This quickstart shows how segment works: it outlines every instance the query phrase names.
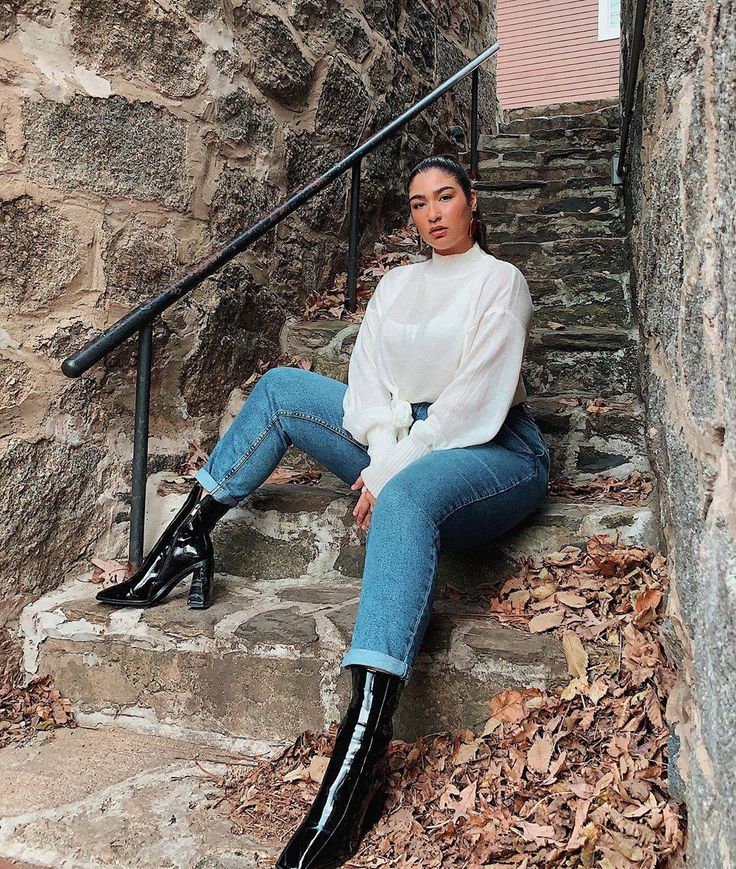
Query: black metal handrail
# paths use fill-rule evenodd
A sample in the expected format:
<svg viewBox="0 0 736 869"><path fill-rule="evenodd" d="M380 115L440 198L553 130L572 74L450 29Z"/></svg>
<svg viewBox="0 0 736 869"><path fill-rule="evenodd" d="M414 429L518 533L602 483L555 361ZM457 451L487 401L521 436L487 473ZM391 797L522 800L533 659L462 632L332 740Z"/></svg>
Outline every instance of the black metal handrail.
<svg viewBox="0 0 736 869"><path fill-rule="evenodd" d="M478 113L479 67L500 49L500 43L496 42L464 67L318 177L300 189L267 215L222 247L200 261L184 276L166 290L142 303L78 351L63 361L61 368L67 377L78 377L133 335L138 332L138 348L129 549L129 560L135 567L142 561L145 517L145 494L150 406L150 383L153 352L153 322L166 310L350 168L352 172L346 307L352 312L356 310L357 291L359 228L358 223L361 162L365 156L466 77L472 73L470 175L475 180L478 175Z"/></svg>
<svg viewBox="0 0 736 869"><path fill-rule="evenodd" d="M620 150L615 159L614 167L614 177L620 184L626 172L626 160L631 117L638 78L638 71L643 45L643 37L647 4L646 0L638 0L631 42L631 53L626 73L626 88L624 104L622 115L622 124L620 136Z"/></svg>

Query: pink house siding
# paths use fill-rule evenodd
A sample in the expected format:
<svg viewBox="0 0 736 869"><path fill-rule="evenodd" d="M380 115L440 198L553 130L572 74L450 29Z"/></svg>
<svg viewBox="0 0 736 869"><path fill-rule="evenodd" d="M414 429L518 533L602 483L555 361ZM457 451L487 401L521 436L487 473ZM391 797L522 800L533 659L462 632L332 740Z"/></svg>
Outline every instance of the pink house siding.
<svg viewBox="0 0 736 869"><path fill-rule="evenodd" d="M498 38L501 44L497 65L498 96L503 109L618 96L620 39L598 40L599 0L497 0Z"/></svg>

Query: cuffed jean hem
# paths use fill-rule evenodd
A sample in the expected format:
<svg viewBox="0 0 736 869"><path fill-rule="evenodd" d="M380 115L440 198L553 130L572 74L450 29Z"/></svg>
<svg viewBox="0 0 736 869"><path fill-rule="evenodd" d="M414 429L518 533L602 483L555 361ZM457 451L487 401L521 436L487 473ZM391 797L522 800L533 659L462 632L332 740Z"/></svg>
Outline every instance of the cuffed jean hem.
<svg viewBox="0 0 736 869"><path fill-rule="evenodd" d="M373 650L350 648L343 658L341 665L344 669L352 664L357 664L391 673L400 677L405 681L409 679L412 669L410 665L394 657Z"/></svg>
<svg viewBox="0 0 736 869"><path fill-rule="evenodd" d="M223 485L218 483L203 467L195 473L195 478L211 495L214 500L231 507L237 506L238 501L226 491Z"/></svg>

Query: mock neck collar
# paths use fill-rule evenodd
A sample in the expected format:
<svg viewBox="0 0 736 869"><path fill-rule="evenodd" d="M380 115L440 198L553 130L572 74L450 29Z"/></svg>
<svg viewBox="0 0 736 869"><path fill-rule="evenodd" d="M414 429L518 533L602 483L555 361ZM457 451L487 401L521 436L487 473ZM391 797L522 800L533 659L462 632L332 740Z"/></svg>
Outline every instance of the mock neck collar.
<svg viewBox="0 0 736 869"><path fill-rule="evenodd" d="M432 258L427 260L427 266L428 272L439 277L457 276L467 273L477 266L489 255L484 252L477 241L467 251L457 254L440 254L432 248Z"/></svg>

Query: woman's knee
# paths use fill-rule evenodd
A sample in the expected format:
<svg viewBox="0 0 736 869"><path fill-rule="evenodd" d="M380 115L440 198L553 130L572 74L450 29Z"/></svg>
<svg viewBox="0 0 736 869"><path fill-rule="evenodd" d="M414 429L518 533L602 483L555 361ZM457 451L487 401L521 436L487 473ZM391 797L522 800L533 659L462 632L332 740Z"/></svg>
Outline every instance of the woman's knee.
<svg viewBox="0 0 736 869"><path fill-rule="evenodd" d="M400 471L385 484L377 496L373 509L372 523L377 516L387 518L390 522L407 521L418 521L434 523L430 514L430 505L424 495L423 491L418 491L416 485L412 484L409 476Z"/></svg>
<svg viewBox="0 0 736 869"><path fill-rule="evenodd" d="M295 402L291 399L303 395L308 385L304 382L305 376L311 373L301 368L286 366L277 366L266 371L255 384L254 389L265 392L273 402L275 407L289 407Z"/></svg>
<svg viewBox="0 0 736 869"><path fill-rule="evenodd" d="M269 389L278 388L283 384L293 381L293 372L300 370L289 366L277 366L269 369L261 375L256 385L260 385Z"/></svg>

